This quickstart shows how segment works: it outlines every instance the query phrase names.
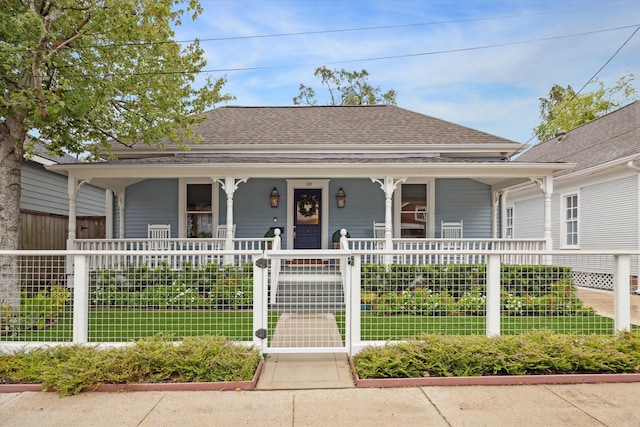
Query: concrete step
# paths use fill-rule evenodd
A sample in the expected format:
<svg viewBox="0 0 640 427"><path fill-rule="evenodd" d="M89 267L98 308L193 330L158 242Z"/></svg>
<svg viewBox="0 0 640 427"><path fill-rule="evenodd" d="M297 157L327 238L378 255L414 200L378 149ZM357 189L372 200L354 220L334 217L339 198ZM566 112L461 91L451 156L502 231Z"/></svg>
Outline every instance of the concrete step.
<svg viewBox="0 0 640 427"><path fill-rule="evenodd" d="M344 312L345 310L344 304L311 304L313 303L305 304L287 304L278 303L270 305L269 310L273 312L286 313L331 313Z"/></svg>

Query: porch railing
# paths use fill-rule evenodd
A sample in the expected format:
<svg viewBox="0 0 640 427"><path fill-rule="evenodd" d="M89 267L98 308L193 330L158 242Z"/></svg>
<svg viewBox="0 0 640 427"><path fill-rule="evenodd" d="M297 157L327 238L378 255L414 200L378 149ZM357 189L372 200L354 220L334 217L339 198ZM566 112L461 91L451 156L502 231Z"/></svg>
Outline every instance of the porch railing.
<svg viewBox="0 0 640 427"><path fill-rule="evenodd" d="M223 258L222 251L226 250L226 239L214 238L191 239L185 238L168 239L79 239L74 242L74 249L84 251L131 251L132 255L125 257L108 255L98 256L93 261L96 268L121 268L127 264L143 262L150 266L155 266L165 263L171 268L175 269L187 262L194 264L219 263L228 263L232 262ZM245 252L265 251L273 238L233 238L231 250ZM140 251L157 251L157 254L140 256L134 254ZM252 260L247 257L239 262L249 262ZM180 252L192 252L189 256Z"/></svg>
<svg viewBox="0 0 640 427"><path fill-rule="evenodd" d="M518 251L518 254L508 255L503 258L503 262L517 264L536 264L541 262L540 255L535 255L534 252L544 251L546 242L544 239L410 239L403 238L399 239L392 239L392 248L385 248L385 239L352 239L348 240L350 250L368 253L362 262L382 262L381 255L375 255L375 252L384 251L401 251L401 255L394 255L390 262L398 264L408 264L461 263L468 264L485 262L485 255L480 252L493 251L504 251L509 252ZM468 253L455 255L447 253L447 251L462 251Z"/></svg>

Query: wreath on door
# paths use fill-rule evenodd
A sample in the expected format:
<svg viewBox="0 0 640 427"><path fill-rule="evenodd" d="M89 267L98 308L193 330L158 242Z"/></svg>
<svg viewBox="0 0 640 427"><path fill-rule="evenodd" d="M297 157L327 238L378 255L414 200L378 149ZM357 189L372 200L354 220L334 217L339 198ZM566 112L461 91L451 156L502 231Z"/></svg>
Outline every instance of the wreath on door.
<svg viewBox="0 0 640 427"><path fill-rule="evenodd" d="M311 217L316 215L318 211L318 203L317 199L315 195L304 194L300 198L297 203L298 211L302 216L307 217Z"/></svg>

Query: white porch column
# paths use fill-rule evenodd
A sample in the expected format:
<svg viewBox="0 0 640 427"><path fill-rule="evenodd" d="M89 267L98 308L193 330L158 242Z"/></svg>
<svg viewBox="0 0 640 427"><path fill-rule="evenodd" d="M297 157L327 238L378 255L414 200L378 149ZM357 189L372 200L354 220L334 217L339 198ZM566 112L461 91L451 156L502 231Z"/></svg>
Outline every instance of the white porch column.
<svg viewBox="0 0 640 427"><path fill-rule="evenodd" d="M69 177L67 189L69 198L68 232L68 235L66 244L67 250L73 250L75 241L77 236L76 233L76 225L77 207L76 203L79 190L85 183L89 182L88 180L78 181L78 178ZM71 256L66 256L66 263L67 287L74 287L74 258Z"/></svg>
<svg viewBox="0 0 640 427"><path fill-rule="evenodd" d="M74 250L73 244L76 237L76 214L77 210L76 206L76 202L78 190L78 179L70 177L68 179L68 188L67 188L69 199L68 231L67 244L67 250Z"/></svg>
<svg viewBox="0 0 640 427"><path fill-rule="evenodd" d="M378 183L385 194L385 241L384 250L391 250L393 247L392 239L393 237L393 219L392 215L393 199L393 194L399 184L405 182L408 178L403 178L396 180L392 177L385 177L384 181L372 178L370 178L373 183ZM391 260L389 256L385 256L385 263L389 264Z"/></svg>
<svg viewBox="0 0 640 427"><path fill-rule="evenodd" d="M545 241L545 249L551 251L553 248L551 229L551 197L553 193L553 175L547 175L540 180L531 177L531 181L535 183L542 191L544 199L544 212L543 233L543 237Z"/></svg>
<svg viewBox="0 0 640 427"><path fill-rule="evenodd" d="M227 176L224 180L216 179L212 179L216 182L219 182L222 188L225 192L227 196L226 223L227 229L228 231L226 235L225 246L225 250L233 250L233 233L232 233L234 221L233 214L233 200L234 194L237 189L239 184L246 182L249 178L241 178L236 181L234 177Z"/></svg>
<svg viewBox="0 0 640 427"><path fill-rule="evenodd" d="M501 190L497 191L492 191L492 196L491 217L492 221L491 226L492 227L491 234L492 238L495 239L498 237L498 230L497 226L498 222L498 207L500 206L500 202L503 201L503 196L506 190Z"/></svg>
<svg viewBox="0 0 640 427"><path fill-rule="evenodd" d="M553 193L553 177L549 175L543 178L544 209L544 237L546 244L546 250L553 250L551 227L552 223L551 218L552 211L551 210L551 197Z"/></svg>
<svg viewBox="0 0 640 427"><path fill-rule="evenodd" d="M78 178L68 177L68 188L67 188L69 199L69 209L68 228L67 249L70 250L74 249L73 245L76 238L76 227L77 205L76 203L79 190L85 184L89 182L89 180L78 181Z"/></svg>
<svg viewBox="0 0 640 427"><path fill-rule="evenodd" d="M122 191L116 193L117 198L118 202L119 214L119 225L118 238L122 239L125 238L125 193Z"/></svg>
<svg viewBox="0 0 640 427"><path fill-rule="evenodd" d="M113 239L113 198L114 194L112 190L106 189L105 192L105 239Z"/></svg>

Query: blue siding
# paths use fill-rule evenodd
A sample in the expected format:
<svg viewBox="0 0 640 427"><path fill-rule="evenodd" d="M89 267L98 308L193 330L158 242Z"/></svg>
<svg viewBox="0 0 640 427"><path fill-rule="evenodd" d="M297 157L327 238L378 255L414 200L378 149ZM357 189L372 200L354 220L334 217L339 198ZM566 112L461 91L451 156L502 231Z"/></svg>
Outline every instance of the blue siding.
<svg viewBox="0 0 640 427"><path fill-rule="evenodd" d="M384 221L385 201L384 192L380 189L380 185L368 179L337 179L330 181L329 197L328 204L330 209L329 213L330 217L328 242L331 242L332 233L342 228L346 228L352 238L373 238L372 224L374 220L380 222ZM347 195L345 208L337 208L335 197L341 186Z"/></svg>
<svg viewBox="0 0 640 427"><path fill-rule="evenodd" d="M33 162L23 162L22 166L21 179L22 191L21 189L20 209L64 216L69 216L69 199L67 191L68 183L67 177L47 170L40 164ZM76 216L105 216L105 190L91 185L83 185L80 190L76 202Z"/></svg>
<svg viewBox="0 0 640 427"><path fill-rule="evenodd" d="M286 227L287 184L285 179L249 179L246 183L240 184L234 195L234 222L236 226L236 238L256 238L263 237L270 227ZM219 208L219 224L226 224L226 193L220 190ZM271 208L269 195L275 186L280 194L279 207ZM272 220L277 217L277 223Z"/></svg>
<svg viewBox="0 0 640 427"><path fill-rule="evenodd" d="M328 239L331 243L331 234L341 228L346 228L352 238L373 238L372 221L383 222L385 206L384 195L378 184L366 179L331 179L329 185L329 197L322 204L329 209ZM464 220L464 238L487 238L491 236L491 186L469 179L437 179L435 183L435 221L436 237L440 236L440 220ZM287 183L285 179L256 179L240 184L234 195L234 220L237 238L260 238L272 226L287 228ZM126 201L126 238L144 238L147 234L147 223L170 223L172 228L172 237L178 237L178 206L179 184L177 179L144 180L127 188ZM214 213L214 223L226 224L226 193L220 189L218 211ZM347 194L346 208L337 209L335 196L341 186ZM269 195L274 186L279 190L280 200L278 208L270 208ZM117 202L114 198L114 212L117 216ZM117 217L114 226L117 234Z"/></svg>
<svg viewBox="0 0 640 427"><path fill-rule="evenodd" d="M179 184L177 179L148 179L127 187L125 201L125 233L127 238L147 238L147 224L171 224L171 237L178 238L178 196Z"/></svg>
<svg viewBox="0 0 640 427"><path fill-rule="evenodd" d="M435 219L436 237L440 237L440 227L441 221L453 221L464 220L464 238L491 238L491 186L469 179L437 179L435 185Z"/></svg>

